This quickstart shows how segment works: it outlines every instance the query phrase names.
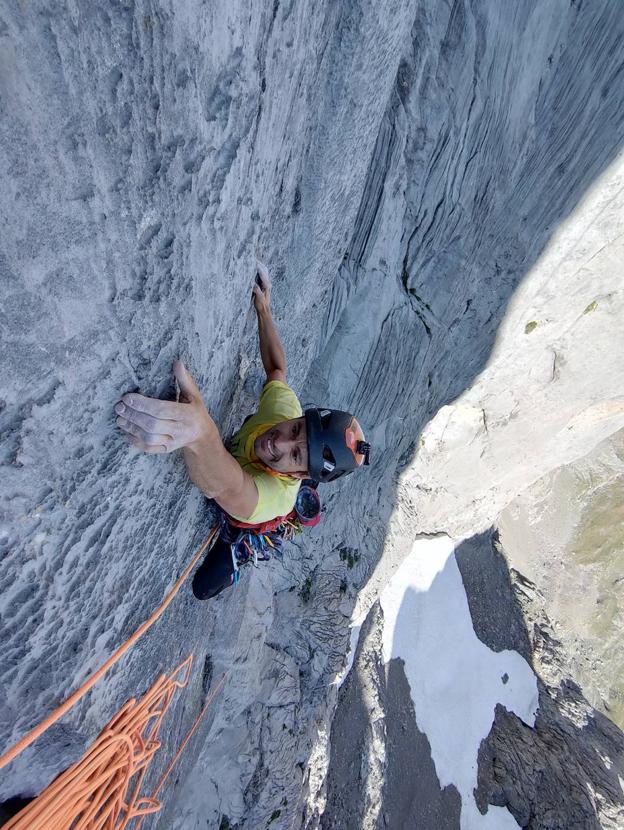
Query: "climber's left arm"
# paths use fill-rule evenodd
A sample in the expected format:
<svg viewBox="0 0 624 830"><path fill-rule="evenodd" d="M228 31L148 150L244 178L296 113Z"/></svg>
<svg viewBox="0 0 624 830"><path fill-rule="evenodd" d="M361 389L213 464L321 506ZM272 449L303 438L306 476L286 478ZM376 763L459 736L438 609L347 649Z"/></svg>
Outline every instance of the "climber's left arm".
<svg viewBox="0 0 624 830"><path fill-rule="evenodd" d="M257 313L260 351L263 364L266 373L267 381L278 380L286 384L287 368L285 352L280 338L277 332L272 316L270 304L271 289L272 287L268 270L264 264L257 260L257 276L253 287L254 305Z"/></svg>

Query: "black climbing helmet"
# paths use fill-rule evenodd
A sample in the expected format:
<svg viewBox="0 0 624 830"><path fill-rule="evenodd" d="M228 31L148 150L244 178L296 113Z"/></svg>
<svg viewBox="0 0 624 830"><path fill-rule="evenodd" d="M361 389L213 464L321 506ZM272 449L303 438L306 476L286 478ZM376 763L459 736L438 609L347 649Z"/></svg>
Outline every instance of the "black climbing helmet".
<svg viewBox="0 0 624 830"><path fill-rule="evenodd" d="M327 483L351 472L359 466L369 464L370 445L365 441L363 432L358 422L350 413L322 408L310 408L304 412L307 435L308 461L308 472L313 479L321 483Z"/></svg>

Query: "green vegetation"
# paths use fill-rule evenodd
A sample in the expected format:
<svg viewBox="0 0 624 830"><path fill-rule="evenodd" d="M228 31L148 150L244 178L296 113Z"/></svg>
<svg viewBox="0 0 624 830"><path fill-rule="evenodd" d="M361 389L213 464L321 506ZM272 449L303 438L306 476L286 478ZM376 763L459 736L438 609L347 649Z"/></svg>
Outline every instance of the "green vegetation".
<svg viewBox="0 0 624 830"><path fill-rule="evenodd" d="M596 300L594 300L586 307L583 313L583 314L587 314L592 312L596 309L598 304Z"/></svg>
<svg viewBox="0 0 624 830"><path fill-rule="evenodd" d="M582 505L575 531L568 544L568 549L572 556L570 564L577 568L581 568L594 575L595 604L591 608L587 607L582 622L582 632L601 644L600 653L597 657L608 672L609 682L606 698L609 718L620 727L624 728L624 656L621 649L618 633L624 614L624 596L622 592L622 582L624 570L624 476L620 475L608 481L587 479L579 480L578 489L574 494L574 504ZM624 438L613 439L619 458L624 448Z"/></svg>
<svg viewBox="0 0 624 830"><path fill-rule="evenodd" d="M281 815L281 811L282 810L278 809L272 812L269 822L270 823L277 819Z"/></svg>
<svg viewBox="0 0 624 830"><path fill-rule="evenodd" d="M312 579L309 575L304 581L300 589L299 594L303 602L307 603L310 599L311 595Z"/></svg>
<svg viewBox="0 0 624 830"><path fill-rule="evenodd" d="M341 560L346 562L349 569L353 568L355 564L359 561L360 557L359 551L355 549L347 547L343 547L339 549L339 555Z"/></svg>
<svg viewBox="0 0 624 830"><path fill-rule="evenodd" d="M530 321L526 324L525 329L525 334L529 334L537 328L538 324L536 321Z"/></svg>

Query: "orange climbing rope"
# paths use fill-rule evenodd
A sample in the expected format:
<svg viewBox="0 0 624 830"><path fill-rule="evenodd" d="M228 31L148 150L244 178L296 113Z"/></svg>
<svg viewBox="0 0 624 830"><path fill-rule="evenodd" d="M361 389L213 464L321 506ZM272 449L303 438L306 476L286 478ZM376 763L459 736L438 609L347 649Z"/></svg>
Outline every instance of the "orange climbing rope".
<svg viewBox="0 0 624 830"><path fill-rule="evenodd" d="M115 664L158 619L170 604L182 585L205 550L209 547L216 537L218 530L218 524L210 533L161 604L154 612L123 645L118 648L113 654L88 680L58 707L14 745L0 756L0 769L9 763L27 747L39 737L53 724L57 721L96 684L101 677Z"/></svg>
<svg viewBox="0 0 624 830"><path fill-rule="evenodd" d="M81 760L60 775L51 785L5 826L7 830L121 830L134 820L134 827L138 830L146 815L158 811L160 806L157 796L187 744L199 725L210 703L225 681L225 673L212 691L184 740L157 785L151 797L141 797L140 792L149 764L160 745L158 734L163 719L177 689L187 685L193 658L190 656L168 676L162 675L138 704L134 698L127 702L108 724ZM0 768L6 765L58 720L122 657L165 611L201 556L214 540L218 532L218 525L211 532L158 608L120 648L78 689L39 724L0 757Z"/></svg>
<svg viewBox="0 0 624 830"><path fill-rule="evenodd" d="M198 727L206 712L209 705L223 685L227 676L227 672L224 672L220 679L206 700L203 707L171 761L157 784L151 797L153 802L158 803L156 799L182 753ZM144 815L139 820L136 830L139 830L142 824Z"/></svg>
<svg viewBox="0 0 624 830"><path fill-rule="evenodd" d="M136 830L140 828L146 815L157 812L161 806L157 796L183 750L197 728L210 703L225 681L225 673L207 699L199 715L151 796L141 798L140 793L148 767L160 743L158 739L160 727L177 689L187 686L192 664L191 655L168 676L162 675L138 703L134 698L127 702L108 724L80 761L61 774L51 785L7 824L4 830L111 830L121 830L134 820Z"/></svg>

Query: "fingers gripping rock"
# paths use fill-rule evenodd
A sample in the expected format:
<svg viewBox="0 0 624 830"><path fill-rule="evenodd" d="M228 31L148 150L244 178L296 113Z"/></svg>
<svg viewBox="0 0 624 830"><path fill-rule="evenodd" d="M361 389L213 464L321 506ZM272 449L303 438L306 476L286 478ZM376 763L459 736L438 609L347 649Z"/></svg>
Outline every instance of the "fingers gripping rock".
<svg viewBox="0 0 624 830"><path fill-rule="evenodd" d="M202 397L194 380L182 361L176 360L173 365L174 375L179 387L182 398L189 402Z"/></svg>
<svg viewBox="0 0 624 830"><path fill-rule="evenodd" d="M268 269L260 260L256 260L256 275L253 287L253 293L255 297L262 298L269 302L271 293L272 285Z"/></svg>
<svg viewBox="0 0 624 830"><path fill-rule="evenodd" d="M155 453L170 452L202 441L208 432L214 431L214 425L207 411L198 388L189 372L181 361L176 361L173 368L181 393L181 402L165 401L149 397L136 393L128 393L115 405L116 422L125 440L144 452Z"/></svg>

